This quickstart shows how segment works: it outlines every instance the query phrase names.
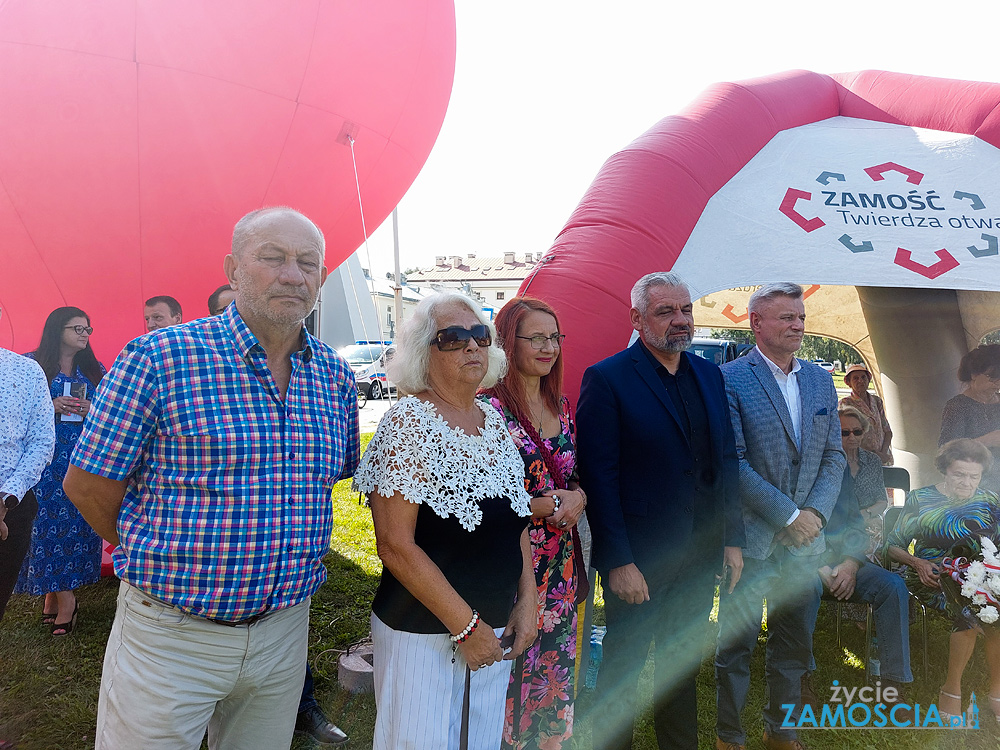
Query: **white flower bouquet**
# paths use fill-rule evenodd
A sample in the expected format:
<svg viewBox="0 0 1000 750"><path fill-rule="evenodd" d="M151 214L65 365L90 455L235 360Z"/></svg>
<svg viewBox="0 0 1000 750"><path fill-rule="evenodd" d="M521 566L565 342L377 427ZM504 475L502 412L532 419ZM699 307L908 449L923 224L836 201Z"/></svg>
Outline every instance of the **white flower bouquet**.
<svg viewBox="0 0 1000 750"><path fill-rule="evenodd" d="M1000 620L1000 557L996 544L987 537L980 537L981 551L979 557L970 559L962 556L946 557L942 562L942 587L946 595L972 614L982 623L993 624Z"/></svg>

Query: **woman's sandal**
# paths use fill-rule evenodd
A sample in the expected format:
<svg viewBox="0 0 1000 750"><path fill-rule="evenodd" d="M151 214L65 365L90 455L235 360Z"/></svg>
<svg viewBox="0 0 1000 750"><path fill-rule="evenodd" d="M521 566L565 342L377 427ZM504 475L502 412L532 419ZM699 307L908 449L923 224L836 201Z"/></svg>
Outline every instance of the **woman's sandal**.
<svg viewBox="0 0 1000 750"><path fill-rule="evenodd" d="M946 692L943 689L939 691L939 697L942 696L953 699L958 702L959 708L959 712L954 714L946 712L939 708L938 710L941 721L946 726L953 724L953 720L957 718L960 723L964 720L964 715L962 712L961 705L962 699L961 695L957 695Z"/></svg>
<svg viewBox="0 0 1000 750"><path fill-rule="evenodd" d="M78 602L75 603L73 614L70 621L63 623L54 623L52 626L52 635L55 637L62 637L70 635L74 630L77 623L79 606Z"/></svg>
<svg viewBox="0 0 1000 750"><path fill-rule="evenodd" d="M55 622L58 612L49 613L42 610L40 621L41 625L51 627ZM0 746L0 750L3 750L2 746Z"/></svg>

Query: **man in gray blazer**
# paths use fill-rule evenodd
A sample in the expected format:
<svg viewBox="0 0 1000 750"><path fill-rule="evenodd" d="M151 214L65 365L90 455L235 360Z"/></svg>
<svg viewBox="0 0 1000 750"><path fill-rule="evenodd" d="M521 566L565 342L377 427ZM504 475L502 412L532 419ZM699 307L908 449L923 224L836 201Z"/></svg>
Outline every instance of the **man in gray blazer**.
<svg viewBox="0 0 1000 750"><path fill-rule="evenodd" d="M739 483L746 537L742 582L732 593L722 592L719 614L720 632L715 662L717 685L717 750L742 750L747 739L740 720L750 683L750 659L761 628L762 600L767 599L766 675L768 701L764 708L764 745L770 750L802 750L794 728L782 726L786 714L781 705L799 704L801 679L808 665L821 592L817 571L819 556L824 550L823 527L835 506L846 462L841 442L836 392L830 375L814 364L793 357L803 341L805 315L801 286L786 283L766 285L751 295L748 308L757 346L746 356L722 366L739 459Z"/></svg>

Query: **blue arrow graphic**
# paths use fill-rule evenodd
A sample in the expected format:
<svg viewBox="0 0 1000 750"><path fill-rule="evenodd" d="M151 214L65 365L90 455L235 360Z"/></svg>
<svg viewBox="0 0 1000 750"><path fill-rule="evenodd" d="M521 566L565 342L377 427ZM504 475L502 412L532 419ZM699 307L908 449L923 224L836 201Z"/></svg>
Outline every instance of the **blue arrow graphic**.
<svg viewBox="0 0 1000 750"><path fill-rule="evenodd" d="M854 244L851 237L847 234L843 234L838 240L853 253L866 252L874 251L874 247L870 241L863 241L858 244Z"/></svg>
<svg viewBox="0 0 1000 750"><path fill-rule="evenodd" d="M824 185L828 185L831 178L842 182L846 181L845 175L828 171L824 171L817 177L816 181Z"/></svg>
<svg viewBox="0 0 1000 750"><path fill-rule="evenodd" d="M953 196L957 200L969 199L971 202L971 206L973 210L980 210L986 208L985 204L980 197L976 194L968 192L956 191Z"/></svg>
<svg viewBox="0 0 1000 750"><path fill-rule="evenodd" d="M1000 254L1000 244L997 237L985 233L980 236L987 241L987 249L981 249L975 246L968 246L968 249L973 256L977 258L989 256L995 256Z"/></svg>

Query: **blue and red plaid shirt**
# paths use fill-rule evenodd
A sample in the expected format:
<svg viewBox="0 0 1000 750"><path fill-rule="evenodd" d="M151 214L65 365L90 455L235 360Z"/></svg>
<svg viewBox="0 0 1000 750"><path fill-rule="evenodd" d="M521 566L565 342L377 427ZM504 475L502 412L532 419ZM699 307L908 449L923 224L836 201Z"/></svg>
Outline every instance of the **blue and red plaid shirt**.
<svg viewBox="0 0 1000 750"><path fill-rule="evenodd" d="M327 575L320 558L327 552L332 529L331 489L337 480L352 476L360 455L355 381L350 367L329 347L303 331L303 349L292 355L292 373L284 402L267 366L264 350L231 303L224 314L159 330L130 342L101 384L70 462L88 472L128 483L117 524L121 544L112 557L119 578L192 614L233 622L300 603L318 589Z"/></svg>

